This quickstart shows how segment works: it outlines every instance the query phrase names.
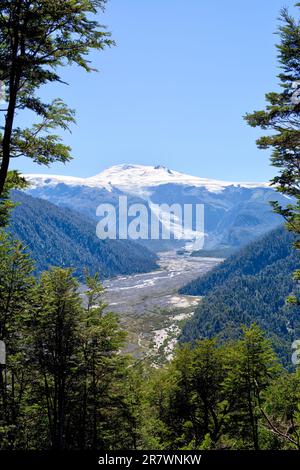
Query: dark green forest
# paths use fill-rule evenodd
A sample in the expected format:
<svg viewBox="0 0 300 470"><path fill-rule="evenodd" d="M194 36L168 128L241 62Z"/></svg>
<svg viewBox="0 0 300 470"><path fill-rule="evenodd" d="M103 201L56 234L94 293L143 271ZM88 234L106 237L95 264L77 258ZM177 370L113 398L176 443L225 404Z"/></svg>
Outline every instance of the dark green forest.
<svg viewBox="0 0 300 470"><path fill-rule="evenodd" d="M92 274L99 272L102 279L113 276L151 271L157 269L156 256L145 247L131 241L123 240L100 240L96 235L95 223L84 215L66 208L61 208L44 200L29 196L16 190L12 195L12 201L17 204L12 213L9 230L14 236L25 244L34 259L37 274L51 266L71 267L78 278L83 279L85 268Z"/></svg>
<svg viewBox="0 0 300 470"><path fill-rule="evenodd" d="M117 316L106 312L102 299L103 289L97 277L86 276L87 300L83 305L76 280L69 269L55 268L43 272L39 278L33 277L34 265L20 244L2 232L0 244L0 337L5 341L7 353L5 372L2 365L1 375L0 441L2 449L258 449L299 449L299 373L285 371L261 329L256 324L244 329L239 339L218 344L214 339L198 341L194 346L184 345L179 347L172 362L159 370L119 353L127 335L119 328Z"/></svg>
<svg viewBox="0 0 300 470"><path fill-rule="evenodd" d="M193 281L181 289L181 293L191 295L205 295L213 289L220 286L236 277L256 275L269 266L290 257L298 258L292 245L295 241L296 237L281 226L255 241L248 244L246 247L242 248L236 253L232 255L214 269L205 275Z"/></svg>
<svg viewBox="0 0 300 470"><path fill-rule="evenodd" d="M181 341L192 341L196 339L217 337L221 341L228 339L238 338L241 333L241 325L249 326L254 322L261 327L272 341L273 346L286 366L290 365L291 347L292 342L299 337L300 330L299 315L299 309L293 305L287 304L285 299L297 289L297 284L293 278L293 273L299 265L299 253L292 247L296 237L282 228L273 231L261 239L252 243L226 260L206 275L194 281L182 289L182 293L194 295L205 295L204 299L200 303L192 319L185 324L181 336Z"/></svg>

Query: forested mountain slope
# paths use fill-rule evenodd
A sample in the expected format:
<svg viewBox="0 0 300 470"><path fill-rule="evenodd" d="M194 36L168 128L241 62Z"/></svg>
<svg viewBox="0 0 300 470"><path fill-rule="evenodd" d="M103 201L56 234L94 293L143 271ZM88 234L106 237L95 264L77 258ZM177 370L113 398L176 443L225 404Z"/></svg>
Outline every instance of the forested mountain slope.
<svg viewBox="0 0 300 470"><path fill-rule="evenodd" d="M193 318L184 325L181 341L189 341L201 338L218 336L220 340L236 338L240 335L242 324L249 325L254 322L263 328L272 339L277 351L285 362L289 360L292 340L300 338L300 322L298 308L286 306L286 297L295 289L295 284L292 278L292 273L299 265L299 256L292 246L294 237L283 228L279 228L233 255L217 267L213 271L191 283L181 290L184 294L206 295L198 307Z"/></svg>
<svg viewBox="0 0 300 470"><path fill-rule="evenodd" d="M14 192L13 200L19 203L13 211L10 227L12 234L27 245L36 263L37 273L51 266L73 267L77 276L81 276L85 267L92 273L99 272L102 278L118 275L145 272L156 269L156 256L148 250L133 242L124 240L99 240L96 235L96 223L88 217L66 208L60 208L44 200L32 197L20 192Z"/></svg>
<svg viewBox="0 0 300 470"><path fill-rule="evenodd" d="M204 295L212 289L220 285L234 277L244 275L254 275L258 273L264 268L294 253L292 246L295 237L281 226L262 237L252 242L232 255L219 265L213 270L186 285L181 291L183 294L194 295Z"/></svg>

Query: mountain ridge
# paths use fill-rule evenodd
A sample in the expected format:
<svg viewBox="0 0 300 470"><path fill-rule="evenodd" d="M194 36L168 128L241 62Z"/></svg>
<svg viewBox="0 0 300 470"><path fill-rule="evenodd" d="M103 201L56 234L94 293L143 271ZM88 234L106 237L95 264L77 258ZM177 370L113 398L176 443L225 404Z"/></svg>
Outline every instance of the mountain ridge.
<svg viewBox="0 0 300 470"><path fill-rule="evenodd" d="M292 275L299 266L299 253L292 247L296 237L282 227L274 230L240 250L228 258L208 273L191 282L181 289L180 293L187 295L195 295L204 296L196 309L193 317L184 325L181 336L181 341L194 341L198 339L216 337L221 341L238 338L241 333L241 325L248 326L255 322L266 332L284 363L290 366L291 346L292 342L299 337L300 330L299 313L296 307L286 305L286 298L297 287Z"/></svg>
<svg viewBox="0 0 300 470"><path fill-rule="evenodd" d="M27 190L27 194L47 200L61 207L68 207L96 220L96 209L101 204L110 204L118 210L120 196L126 196L129 206L136 203L146 206L148 212L157 217L154 212L154 207L167 205L170 209L175 203L182 208L186 205L204 205L204 215L205 249L226 248L237 248L265 233L281 223L280 216L273 213L269 201L276 200L284 206L288 203L288 199L274 190L268 183L237 183L201 178L177 172L160 165L154 166L132 165L115 165L90 178L82 178L54 175L23 175L31 182L31 187ZM182 240L176 239L176 235L182 231L182 218L174 221L171 231L171 240L135 240L153 250L185 248L190 248L197 237L195 230L197 225L188 227ZM165 207L159 216L159 221L162 226L170 219ZM151 233L149 220L148 233Z"/></svg>
<svg viewBox="0 0 300 470"><path fill-rule="evenodd" d="M36 263L38 273L52 265L68 267L72 267L77 277L83 277L85 267L93 274L99 272L102 279L119 275L124 275L147 272L157 269L156 255L145 248L131 241L123 240L99 240L96 235L96 225L93 219L68 208L61 208L47 201L38 198L34 198L22 192L13 191L11 199L18 204L13 210L9 228L12 235L24 243L27 247Z"/></svg>
<svg viewBox="0 0 300 470"><path fill-rule="evenodd" d="M121 165L114 165L93 176L84 178L60 175L34 174L26 174L22 175L34 186L40 184L54 184L63 183L71 185L79 185L102 188L109 190L113 187L126 191L133 188L138 184L142 187L148 187L171 183L172 184L186 184L198 187L204 187L210 192L221 191L228 186L255 188L262 187L269 187L269 183L259 182L235 182L215 179L205 178L190 175L170 169L162 165L151 166L149 165L119 164Z"/></svg>

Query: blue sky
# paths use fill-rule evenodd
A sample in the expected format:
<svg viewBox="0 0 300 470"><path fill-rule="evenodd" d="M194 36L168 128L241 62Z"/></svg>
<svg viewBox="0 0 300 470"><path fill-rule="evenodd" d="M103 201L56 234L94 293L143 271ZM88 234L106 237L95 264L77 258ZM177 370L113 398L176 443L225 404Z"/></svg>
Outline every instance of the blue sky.
<svg viewBox="0 0 300 470"><path fill-rule="evenodd" d="M276 37L274 33L280 8L285 5L293 9L294 1L282 0L213 0L109 0L105 14L100 15L101 22L107 25L118 46L91 56L92 60L101 73L87 74L75 67L63 70L62 76L70 85L52 87L43 90L42 95L47 98L60 96L72 107L76 109L77 125L72 127L72 134L64 134L65 141L73 148L74 161L66 165L56 164L50 168L40 167L25 159L17 159L13 166L24 172L51 173L81 176L91 176L112 165L126 163L157 165L162 164L176 170L204 177L240 181L267 181L274 173L268 162L269 152L256 149L255 140L262 132L248 127L242 118L243 113L264 107L264 94L277 88Z"/></svg>

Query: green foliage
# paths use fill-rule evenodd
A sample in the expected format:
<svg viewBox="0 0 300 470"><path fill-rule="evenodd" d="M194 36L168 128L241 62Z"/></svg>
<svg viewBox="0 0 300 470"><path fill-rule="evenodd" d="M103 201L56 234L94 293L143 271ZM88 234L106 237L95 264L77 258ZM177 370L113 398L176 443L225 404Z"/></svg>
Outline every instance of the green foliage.
<svg viewBox="0 0 300 470"><path fill-rule="evenodd" d="M280 227L255 240L233 254L227 259L206 274L191 282L181 289L181 294L196 295L206 295L212 289L222 285L226 282L238 277L251 275L255 276L265 269L293 255L292 244L296 238L282 227Z"/></svg>
<svg viewBox="0 0 300 470"><path fill-rule="evenodd" d="M270 430L273 435L273 443L274 447L289 448L291 445L299 449L300 447L300 401L300 378L299 369L295 372L290 374L284 373L268 387L264 395L265 403L262 411L266 421L266 427Z"/></svg>
<svg viewBox="0 0 300 470"><path fill-rule="evenodd" d="M269 343L265 338L263 333L254 323L249 329L243 328L243 336L234 346L230 352L226 369L226 375L223 385L226 399L230 405L230 412L232 422L228 422L228 432L231 438L235 439L238 433L239 442L238 447L260 449L259 434L259 420L261 413L260 408L263 404L263 393L267 388L280 369L278 365L276 357Z"/></svg>
<svg viewBox="0 0 300 470"><path fill-rule="evenodd" d="M249 245L222 263L209 273L191 283L183 289L183 293L205 296L199 304L193 317L185 324L181 337L182 341L191 341L201 338L217 336L220 341L237 338L241 335L241 323L250 326L254 321L265 331L285 365L291 366L290 357L290 346L293 340L299 337L300 328L298 310L297 306L287 305L286 299L296 288L296 284L292 277L292 273L299 265L299 256L292 246L293 235L281 228L271 232L261 239Z"/></svg>
<svg viewBox="0 0 300 470"><path fill-rule="evenodd" d="M215 249L207 250L201 249L203 250L193 251L191 254L192 257L202 257L223 258L227 258L233 254L236 250L236 248L217 248Z"/></svg>
<svg viewBox="0 0 300 470"><path fill-rule="evenodd" d="M158 370L132 360L121 352L126 338L115 315L109 312L103 301L103 288L94 269L85 273L86 292L82 295L72 269L52 268L42 273L39 279L32 276L35 269L22 244L0 230L0 339L6 346L6 364L0 365L0 449L103 449L107 450L130 449L273 449L300 449L300 420L299 369L290 373L283 370L269 340L261 328L267 332L284 359L284 343L300 330L298 310L299 300L293 289L300 276L298 270L290 277L299 259L289 246L292 240L283 230L279 230L231 257L211 273L186 287L183 292L207 295L184 330L183 337L197 341L179 346L171 363ZM13 203L7 199L10 189L24 187L25 181L15 172L8 172L11 157L25 156L40 164L70 160L70 151L53 132L56 128L66 130L74 121L74 113L59 98L47 105L35 94L43 84L62 81L56 70L61 66L74 63L88 71L92 70L86 55L92 49L102 49L112 43L102 26L90 18L105 4L104 0L61 0L15 1L2 0L0 8L0 80L4 82L7 97L0 155L0 226L6 226ZM274 209L286 218L289 230L300 234L298 119L300 107L292 98L299 75L300 25L283 9L280 31L279 59L282 66L280 77L283 93L268 93L266 110L245 116L250 125L276 132L258 140L258 147L273 149L272 164L280 169L280 173L273 181L279 191L297 200L284 209L274 202ZM63 249L66 258L69 240L79 239L85 255L74 252L73 257L58 261L62 265L90 267L87 252L95 250L95 240L90 237L89 221L82 223L82 217L40 201L36 201L23 208L11 225L22 234L21 239L31 242L41 271L43 255L47 254L47 269L57 255L56 248ZM41 121L26 130L14 126L15 112L22 110L33 111ZM56 234L50 247L45 235L50 227ZM53 214L41 221L41 206ZM106 268L111 273L120 260L116 254L113 267ZM289 293L290 308L285 307L284 300ZM34 230L28 226L28 220L35 225Z"/></svg>
<svg viewBox="0 0 300 470"><path fill-rule="evenodd" d="M21 244L12 240L4 231L0 233L0 339L5 342L7 354L6 366L0 366L0 449L69 449L110 448L135 447L135 413L132 406L133 396L129 386L128 357L119 354L125 338L124 332L120 330L118 320L114 314L107 312L102 300L103 290L97 276L86 275L87 292L84 303L71 269L54 268L42 274L39 281L32 276L33 265Z"/></svg>
<svg viewBox="0 0 300 470"><path fill-rule="evenodd" d="M7 226L9 222L12 209L15 207L15 203L9 198L11 190L16 189L23 189L27 187L27 184L24 178L20 176L20 174L16 171L9 171L7 175L5 184L2 195L0 198L0 228Z"/></svg>
<svg viewBox="0 0 300 470"><path fill-rule="evenodd" d="M77 278L84 279L84 270L86 269L92 274L99 272L102 279L120 274L127 274L150 271L157 268L155 255L145 248L136 243L125 240L100 240L96 235L96 223L84 215L66 208L60 208L44 200L33 198L21 192L12 192L12 201L17 204L12 213L9 229L13 235L24 243L36 263L36 272L40 273L51 266L72 267Z"/></svg>
<svg viewBox="0 0 300 470"><path fill-rule="evenodd" d="M70 271L57 268L42 274L41 279L34 293L33 300L33 308L28 317L29 328L32 332L32 352L30 362L35 365L36 373L36 388L44 398L49 422L49 441L52 447L61 449L65 447L67 421L66 416L71 413L72 399L72 386L76 379L77 351L78 346L77 342L80 330L81 311L81 303L77 291L78 285L71 275Z"/></svg>
<svg viewBox="0 0 300 470"><path fill-rule="evenodd" d="M7 364L0 367L0 449L102 449L106 450L131 449L299 449L300 406L299 387L299 371L290 374L282 370L268 340L256 324L243 329L240 339L220 344L215 338L198 341L195 345L180 345L171 364L157 370L138 361L134 362L121 352L125 339L116 316L108 312L103 300L103 288L97 275L85 274L87 290L84 297L80 294L77 283L70 269L54 268L42 274L39 280L32 276L33 266L20 243L14 241L2 230L0 241L0 339L5 342L7 350Z"/></svg>
<svg viewBox="0 0 300 470"><path fill-rule="evenodd" d="M101 50L113 44L107 31L93 17L99 9L104 9L105 0L37 0L33 1L13 0L2 0L0 6L0 80L4 85L6 101L3 131L0 135L0 195L2 197L11 158L23 156L30 158L37 163L47 165L55 161L65 162L71 159L70 148L62 143L60 136L53 133L55 129L67 130L74 121L74 114L61 99L55 99L50 103L44 103L36 92L45 84L63 82L58 72L59 67L75 64L89 72L94 71L87 56L92 49ZM15 114L22 111L29 111L38 117L38 122L31 127L22 129L15 125Z"/></svg>
<svg viewBox="0 0 300 470"><path fill-rule="evenodd" d="M300 233L300 199L299 182L300 176L299 163L300 159L299 148L299 139L300 135L299 120L300 107L299 100L300 41L300 25L299 20L292 17L286 8L282 8L280 18L281 22L277 33L281 41L277 46L279 63L281 71L278 77L280 81L281 91L266 94L267 105L265 110L256 111L251 114L246 114L245 119L251 127L259 127L264 130L272 131L258 139L257 144L260 149L272 148L271 164L279 170L279 174L273 178L272 183L278 191L286 195L296 198L296 202L289 204L287 208L283 208L277 203L272 203L275 211L283 215L287 222L288 229L298 234ZM299 247L299 241L295 244ZM299 3L295 6L300 7Z"/></svg>
<svg viewBox="0 0 300 470"><path fill-rule="evenodd" d="M23 406L26 387L31 379L28 370L26 347L26 341L21 340L24 336L24 321L29 308L29 301L34 281L32 276L33 264L24 252L24 247L18 242L13 240L4 232L0 230L0 340L6 344L6 366L0 365L0 441L4 442L1 447L12 448L19 439L19 434L22 430L17 428L19 418L23 413Z"/></svg>
<svg viewBox="0 0 300 470"><path fill-rule="evenodd" d="M188 450L199 449L249 449L299 449L298 431L300 426L299 415L299 374L283 372L269 342L257 325L253 324L248 329L244 327L242 337L238 340L217 346L216 340L199 340L192 349L189 345L182 345L176 352L173 362L161 370L153 372L144 384L144 405L142 412L140 431L143 438L142 442L143 448L173 450L184 449Z"/></svg>

